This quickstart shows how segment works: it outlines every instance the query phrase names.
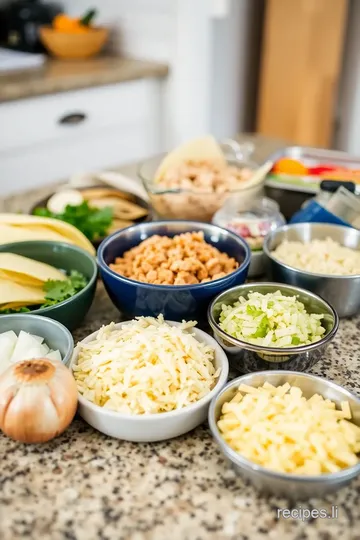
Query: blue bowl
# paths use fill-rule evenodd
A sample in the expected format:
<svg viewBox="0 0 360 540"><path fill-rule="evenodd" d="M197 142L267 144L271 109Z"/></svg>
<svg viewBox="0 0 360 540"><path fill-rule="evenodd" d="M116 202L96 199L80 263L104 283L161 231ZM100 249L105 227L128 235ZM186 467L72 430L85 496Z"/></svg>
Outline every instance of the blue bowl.
<svg viewBox="0 0 360 540"><path fill-rule="evenodd" d="M236 285L243 284L247 277L251 256L251 251L245 240L227 230L214 225L190 221L161 221L138 224L116 232L104 240L98 248L98 261L100 269L100 273L106 289L114 305L125 315L132 318L136 316L156 316L163 313L165 319L176 321L193 319L199 321L205 321L209 302L221 292ZM108 265L128 250L136 246L150 236L159 235L172 237L181 233L203 231L205 240L230 256L235 258L240 264L238 269L224 277L207 283L181 286L171 285L155 285L144 283L124 277L111 270Z"/></svg>

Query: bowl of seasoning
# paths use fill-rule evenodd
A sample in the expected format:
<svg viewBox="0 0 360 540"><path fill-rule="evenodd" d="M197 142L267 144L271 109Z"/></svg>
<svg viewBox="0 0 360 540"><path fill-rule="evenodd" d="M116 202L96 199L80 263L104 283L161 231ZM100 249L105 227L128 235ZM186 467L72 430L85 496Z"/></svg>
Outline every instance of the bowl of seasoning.
<svg viewBox="0 0 360 540"><path fill-rule="evenodd" d="M285 217L280 213L279 206L275 201L266 197L257 198L252 201L245 201L241 196L235 195L226 201L224 205L214 216L212 222L217 225L231 231L245 239L250 247L252 256L249 271L249 278L263 275L266 265L266 258L263 252L263 243L267 234L285 224Z"/></svg>

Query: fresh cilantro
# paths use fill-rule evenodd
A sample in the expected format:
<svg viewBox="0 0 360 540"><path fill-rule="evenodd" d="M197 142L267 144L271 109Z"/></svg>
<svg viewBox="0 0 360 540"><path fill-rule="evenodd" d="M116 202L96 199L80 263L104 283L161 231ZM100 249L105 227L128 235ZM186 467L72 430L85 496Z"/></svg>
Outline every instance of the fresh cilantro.
<svg viewBox="0 0 360 540"><path fill-rule="evenodd" d="M26 307L21 307L17 308L0 309L0 314L8 314L21 313L30 312L30 309Z"/></svg>
<svg viewBox="0 0 360 540"><path fill-rule="evenodd" d="M107 235L107 233L113 221L113 209L110 207L106 207L102 209L94 208L90 206L86 200L81 205L67 205L63 213L57 214L50 211L44 207L39 207L34 210L34 215L62 220L74 226L78 229L92 242Z"/></svg>
<svg viewBox="0 0 360 540"><path fill-rule="evenodd" d="M65 280L49 280L45 282L43 289L46 294L45 295L46 302L40 307L48 307L59 303L73 296L87 285L87 280L84 275L77 271L71 271L70 276Z"/></svg>

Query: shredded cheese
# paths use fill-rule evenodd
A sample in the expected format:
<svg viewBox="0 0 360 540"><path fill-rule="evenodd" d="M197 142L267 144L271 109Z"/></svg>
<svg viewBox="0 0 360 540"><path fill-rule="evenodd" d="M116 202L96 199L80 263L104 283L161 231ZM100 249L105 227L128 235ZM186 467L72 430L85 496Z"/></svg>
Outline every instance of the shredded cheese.
<svg viewBox="0 0 360 540"><path fill-rule="evenodd" d="M309 272L327 275L355 275L360 274L360 251L343 246L330 238L324 240L313 240L310 242L304 243L297 241L283 241L272 253L278 260L297 269L304 270Z"/></svg>
<svg viewBox="0 0 360 540"><path fill-rule="evenodd" d="M341 410L337 410L335 403L317 394L308 399L303 396L300 388L286 384L277 388L266 382L262 387L256 388L241 384L239 390L230 402L224 403L221 416L218 422L218 427L224 439L231 448L254 463L278 472L302 475L315 475L335 472L358 463L360 448L360 428L350 421L352 417L349 402L341 402Z"/></svg>
<svg viewBox="0 0 360 540"><path fill-rule="evenodd" d="M149 317L141 317L117 329L113 323L100 329L95 340L89 343L79 343L77 363L72 367L79 391L85 398L99 406L123 413L138 414L150 414L171 411L185 407L199 400L212 390L220 371L214 369L214 349L197 340L190 331L197 322L183 322L179 327L168 325L160 315L157 319Z"/></svg>

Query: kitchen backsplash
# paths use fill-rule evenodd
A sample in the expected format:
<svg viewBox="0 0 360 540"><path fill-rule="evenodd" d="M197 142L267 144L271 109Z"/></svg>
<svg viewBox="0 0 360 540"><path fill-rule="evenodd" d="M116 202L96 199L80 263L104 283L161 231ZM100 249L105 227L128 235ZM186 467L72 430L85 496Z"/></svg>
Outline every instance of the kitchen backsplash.
<svg viewBox="0 0 360 540"><path fill-rule="evenodd" d="M110 47L113 51L140 58L164 62L168 62L172 55L172 46L176 25L176 2L172 0L98 0L89 4L89 0L66 0L61 3L69 13L75 15L80 15L91 7L97 8L99 13L98 18L98 23L109 25L112 29Z"/></svg>

